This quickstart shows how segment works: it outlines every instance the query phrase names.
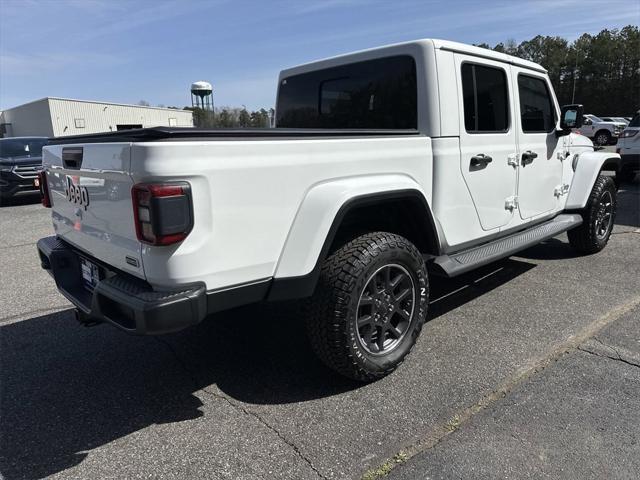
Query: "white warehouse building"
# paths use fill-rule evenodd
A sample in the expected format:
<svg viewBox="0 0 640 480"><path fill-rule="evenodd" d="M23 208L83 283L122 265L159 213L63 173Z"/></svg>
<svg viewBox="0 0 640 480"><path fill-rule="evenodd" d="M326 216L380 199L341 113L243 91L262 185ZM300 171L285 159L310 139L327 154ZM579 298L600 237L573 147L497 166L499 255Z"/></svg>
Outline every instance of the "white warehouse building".
<svg viewBox="0 0 640 480"><path fill-rule="evenodd" d="M114 131L137 128L164 126L193 127L193 116L191 111L175 109L79 100L51 97L47 97L0 112L0 137L35 136L56 137Z"/></svg>

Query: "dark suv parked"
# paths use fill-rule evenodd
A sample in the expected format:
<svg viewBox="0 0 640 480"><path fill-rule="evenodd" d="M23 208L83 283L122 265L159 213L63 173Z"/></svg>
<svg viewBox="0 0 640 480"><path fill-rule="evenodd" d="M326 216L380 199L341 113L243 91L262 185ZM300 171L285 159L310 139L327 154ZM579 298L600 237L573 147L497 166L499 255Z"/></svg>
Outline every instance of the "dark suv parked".
<svg viewBox="0 0 640 480"><path fill-rule="evenodd" d="M21 192L31 192L39 190L38 172L42 169L42 147L47 144L48 138L44 137L14 137L0 139L0 201L5 200Z"/></svg>

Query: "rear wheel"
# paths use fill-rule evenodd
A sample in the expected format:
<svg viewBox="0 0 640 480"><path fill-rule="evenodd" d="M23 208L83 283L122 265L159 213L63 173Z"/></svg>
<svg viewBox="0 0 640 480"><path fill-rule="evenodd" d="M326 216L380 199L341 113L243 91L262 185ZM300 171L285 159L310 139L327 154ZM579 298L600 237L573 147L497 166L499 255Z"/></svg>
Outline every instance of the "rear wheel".
<svg viewBox="0 0 640 480"><path fill-rule="evenodd" d="M415 246L405 238L391 233L377 232L361 236L343 246L325 261L316 291L310 302L306 321L309 338L315 352L326 365L343 375L361 381L372 381L391 373L404 359L416 341L426 318L428 298L428 279L424 260Z"/></svg>
<svg viewBox="0 0 640 480"><path fill-rule="evenodd" d="M599 145L604 146L608 145L611 141L611 135L609 131L605 130L600 130L602 131L598 131L594 137L595 143Z"/></svg>
<svg viewBox="0 0 640 480"><path fill-rule="evenodd" d="M597 179L587 202L585 209L581 212L583 219L583 224L578 227L567 232L571 246L578 251L582 253L596 253L603 249L606 245L610 237L614 223L617 203L616 198L616 189L614 181L611 177L601 175Z"/></svg>

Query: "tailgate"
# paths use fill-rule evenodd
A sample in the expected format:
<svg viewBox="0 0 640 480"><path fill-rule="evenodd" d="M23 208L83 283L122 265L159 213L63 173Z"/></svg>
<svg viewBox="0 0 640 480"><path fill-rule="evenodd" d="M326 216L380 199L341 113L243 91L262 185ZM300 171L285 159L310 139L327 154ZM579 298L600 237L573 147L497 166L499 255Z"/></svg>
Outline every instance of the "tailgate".
<svg viewBox="0 0 640 480"><path fill-rule="evenodd" d="M102 144L64 145L47 146L43 151L43 163L48 172L48 180L51 199L53 224L57 235L80 250L111 266L144 279L141 257L141 245L137 238L134 224L131 195L132 180L130 173L131 143L104 143Z"/></svg>

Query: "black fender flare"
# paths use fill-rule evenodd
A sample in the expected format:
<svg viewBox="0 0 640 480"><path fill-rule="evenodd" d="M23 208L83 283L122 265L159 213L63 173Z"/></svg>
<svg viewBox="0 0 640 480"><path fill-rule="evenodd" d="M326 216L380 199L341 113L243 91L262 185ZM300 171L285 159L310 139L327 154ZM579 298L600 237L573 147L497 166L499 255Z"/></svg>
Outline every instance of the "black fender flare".
<svg viewBox="0 0 640 480"><path fill-rule="evenodd" d="M430 242L432 251L437 255L441 254L437 230L432 211L425 197L420 191L411 189L372 193L354 197L344 202L336 214L324 241L321 251L311 272L301 276L274 278L266 298L269 301L289 300L308 297L313 294L319 278L322 266L329 254L330 248L343 221L349 212L357 208L373 205L391 200L410 200L419 202L424 210L427 224L432 235Z"/></svg>

